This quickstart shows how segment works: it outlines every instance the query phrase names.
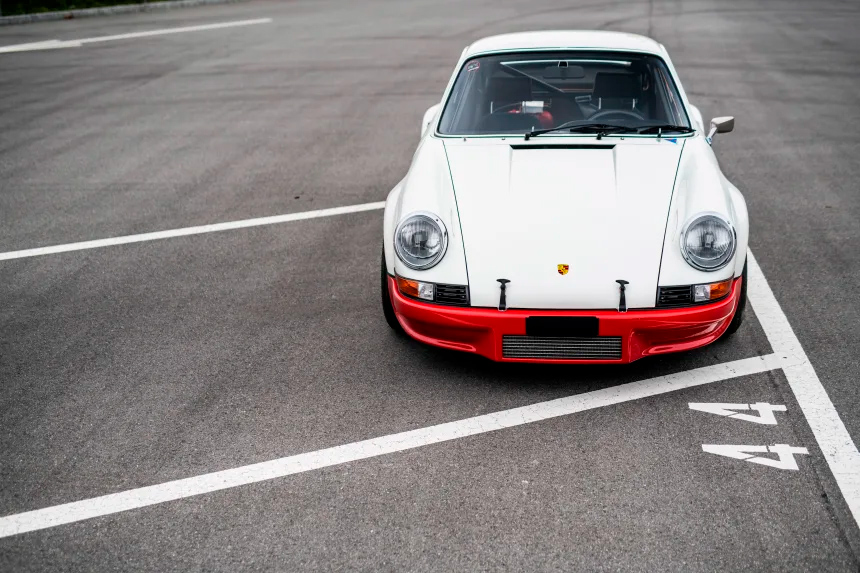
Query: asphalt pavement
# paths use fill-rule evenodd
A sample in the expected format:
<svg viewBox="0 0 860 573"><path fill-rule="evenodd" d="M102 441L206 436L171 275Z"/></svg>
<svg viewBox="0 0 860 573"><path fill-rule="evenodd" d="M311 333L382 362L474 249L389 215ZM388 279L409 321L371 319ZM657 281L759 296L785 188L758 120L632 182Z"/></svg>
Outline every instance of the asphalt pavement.
<svg viewBox="0 0 860 573"><path fill-rule="evenodd" d="M860 4L834 0L593 2L484 0L408 2L262 1L0 28L0 253L113 237L382 201L410 166L424 109L437 103L460 53L472 40L495 33L542 29L607 29L647 34L666 45L691 99L706 116L735 115L737 128L714 142L722 169L746 196L751 218L750 248L854 444L860 442L859 342L860 138ZM771 355L775 349L753 306L737 335L700 350L612 367L505 365L425 346L393 334L382 317L378 294L381 210L0 261L0 518L65 504L569 397L624 391L637 381L679 378ZM241 485L0 538L0 571L186 570L321 570L856 571L860 568L860 530L829 460L782 368L769 369L511 427ZM55 40L76 40L268 17L271 22L145 37L123 37L69 48L2 53L3 46ZM807 450L792 457L796 471L708 453L707 445L786 445ZM690 403L780 404L772 425L692 409Z"/></svg>

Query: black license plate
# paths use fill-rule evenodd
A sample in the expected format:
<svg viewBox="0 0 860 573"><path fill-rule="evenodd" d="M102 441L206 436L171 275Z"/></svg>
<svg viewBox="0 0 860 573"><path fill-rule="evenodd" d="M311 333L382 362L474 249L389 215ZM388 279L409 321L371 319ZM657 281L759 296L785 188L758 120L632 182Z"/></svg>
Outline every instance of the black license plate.
<svg viewBox="0 0 860 573"><path fill-rule="evenodd" d="M568 317L534 316L526 318L526 335L531 336L556 337L597 337L599 330L599 319L595 317Z"/></svg>

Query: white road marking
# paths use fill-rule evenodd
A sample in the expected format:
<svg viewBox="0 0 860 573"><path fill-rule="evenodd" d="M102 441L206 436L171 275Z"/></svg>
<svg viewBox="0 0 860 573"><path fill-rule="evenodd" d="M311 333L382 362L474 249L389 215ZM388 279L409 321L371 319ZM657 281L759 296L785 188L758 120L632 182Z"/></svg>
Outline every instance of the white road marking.
<svg viewBox="0 0 860 573"><path fill-rule="evenodd" d="M856 523L860 524L860 453L851 438L773 293L753 255L748 252L748 298L763 329L775 353L782 357L785 362L783 369L788 382L822 452Z"/></svg>
<svg viewBox="0 0 860 573"><path fill-rule="evenodd" d="M255 464L26 512L0 518L0 538L43 529L166 502L346 463L517 426L658 395L665 393L775 369L781 367L781 361L775 354L724 363L521 407L292 456Z"/></svg>
<svg viewBox="0 0 860 573"><path fill-rule="evenodd" d="M802 447L793 447L786 444L778 444L771 446L727 445L704 444L701 449L705 452L780 469L791 470L799 470L794 455L799 454L808 454L807 449ZM752 453L766 453L768 452L777 454L778 459L755 456Z"/></svg>
<svg viewBox="0 0 860 573"><path fill-rule="evenodd" d="M85 44L138 38L172 34L220 29L234 27L268 23L273 22L271 18L255 19L201 25L180 27L105 36L66 41L56 40L6 46L0 47L0 53L5 53L37 50L80 47Z"/></svg>
<svg viewBox="0 0 860 573"><path fill-rule="evenodd" d="M773 412L779 411L782 412L786 411L785 405L772 405L768 403L743 404L731 403L689 403L689 408L693 410L714 414L731 418L760 424L771 425L776 425L777 421ZM758 416L736 412L736 410L755 410L759 412Z"/></svg>
<svg viewBox="0 0 860 573"><path fill-rule="evenodd" d="M0 47L0 53L6 53L55 49L70 47L77 47L81 44L73 42L65 42L58 40L49 40L37 42L6 46ZM70 44L78 44L75 46Z"/></svg>
<svg viewBox="0 0 860 573"><path fill-rule="evenodd" d="M265 217L176 229L102 239L15 251L0 253L0 261L97 248L170 238L230 230L324 217L365 211L376 210L384 208L385 202L370 203Z"/></svg>

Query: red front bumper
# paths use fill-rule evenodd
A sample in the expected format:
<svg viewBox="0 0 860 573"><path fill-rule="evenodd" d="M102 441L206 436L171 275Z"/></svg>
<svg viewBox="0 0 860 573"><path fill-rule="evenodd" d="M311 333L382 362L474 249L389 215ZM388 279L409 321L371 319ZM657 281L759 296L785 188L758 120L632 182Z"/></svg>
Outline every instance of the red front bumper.
<svg viewBox="0 0 860 573"><path fill-rule="evenodd" d="M408 334L419 341L441 347L476 353L496 361L515 362L580 363L627 363L646 356L694 349L708 344L718 339L728 327L736 310L741 290L741 278L735 279L731 294L721 301L705 305L676 309L633 310L623 313L613 310L526 310L514 309L501 312L496 309L450 307L420 302L403 296L398 290L394 278L388 277L388 288L398 320ZM620 360L579 360L524 358L504 358L502 351L502 335L526 335L525 319L530 316L596 316L599 320L599 336L622 336L622 355Z"/></svg>

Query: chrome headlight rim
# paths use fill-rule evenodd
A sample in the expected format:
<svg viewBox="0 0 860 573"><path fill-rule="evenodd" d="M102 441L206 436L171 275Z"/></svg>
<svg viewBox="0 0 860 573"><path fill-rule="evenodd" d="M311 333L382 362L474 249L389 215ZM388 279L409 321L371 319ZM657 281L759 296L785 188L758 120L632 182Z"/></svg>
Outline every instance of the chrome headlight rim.
<svg viewBox="0 0 860 573"><path fill-rule="evenodd" d="M737 233L732 223L721 214L716 212L700 212L689 219L682 229L680 236L680 251L685 261L692 267L698 270L706 272L712 272L720 270L729 265L734 258L737 247ZM714 219L725 225L727 229L731 232L732 244L727 256L722 262L715 266L709 267L701 264L687 251L686 244L687 232L696 225L707 219Z"/></svg>
<svg viewBox="0 0 860 573"><path fill-rule="evenodd" d="M446 225L438 216L431 212L427 211L417 211L409 214L402 219L395 229L394 238L394 246L395 252L402 263L409 268L415 270L427 270L437 265L442 259L446 253L448 244L448 234ZM402 251L402 247L399 240L403 226L417 219L422 219L431 222L437 226L441 234L441 247L436 255L421 265L409 260L410 256Z"/></svg>

